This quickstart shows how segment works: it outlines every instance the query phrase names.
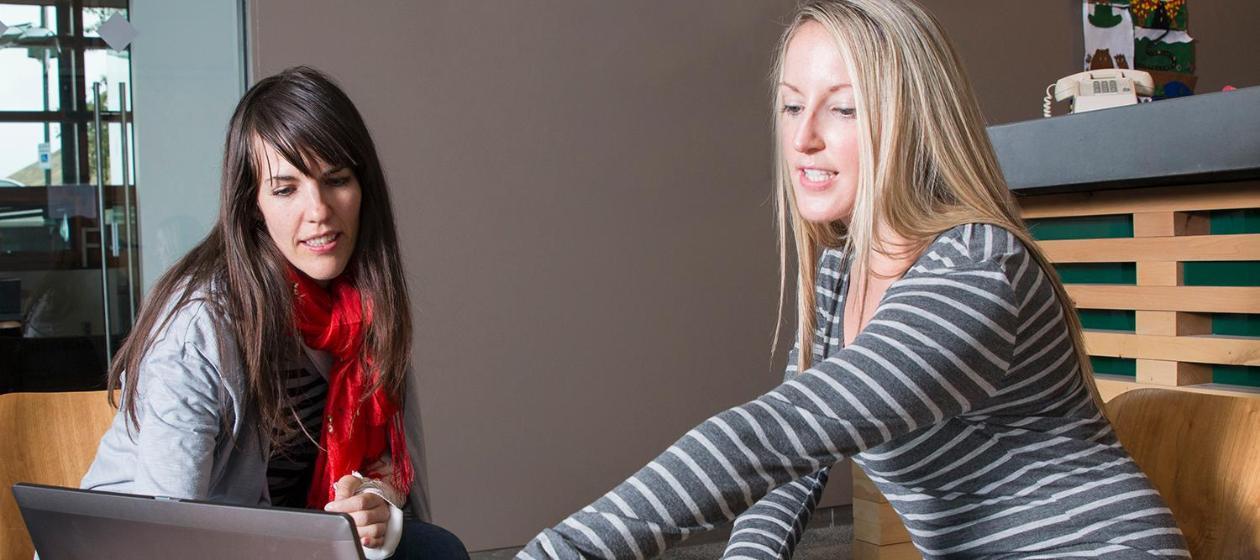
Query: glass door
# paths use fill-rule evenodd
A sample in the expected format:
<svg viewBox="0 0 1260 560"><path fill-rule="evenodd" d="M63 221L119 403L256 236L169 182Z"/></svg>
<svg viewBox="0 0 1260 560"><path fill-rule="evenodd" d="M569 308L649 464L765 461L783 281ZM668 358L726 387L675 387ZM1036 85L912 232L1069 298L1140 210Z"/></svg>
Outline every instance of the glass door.
<svg viewBox="0 0 1260 560"><path fill-rule="evenodd" d="M132 158L129 37L128 0L0 0L0 105L0 392L102 389L108 362L130 329L138 298L138 253Z"/></svg>

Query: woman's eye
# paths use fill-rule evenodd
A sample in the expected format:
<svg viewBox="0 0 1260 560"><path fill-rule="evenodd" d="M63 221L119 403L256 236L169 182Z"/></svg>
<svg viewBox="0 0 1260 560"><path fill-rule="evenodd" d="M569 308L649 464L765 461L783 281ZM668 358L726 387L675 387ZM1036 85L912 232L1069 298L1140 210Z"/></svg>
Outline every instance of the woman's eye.
<svg viewBox="0 0 1260 560"><path fill-rule="evenodd" d="M784 104L782 109L782 113L790 115L797 115L803 111L803 107L801 105L793 104Z"/></svg>
<svg viewBox="0 0 1260 560"><path fill-rule="evenodd" d="M845 118L853 118L856 114L856 108L850 107L836 107L832 110L840 115Z"/></svg>
<svg viewBox="0 0 1260 560"><path fill-rule="evenodd" d="M351 181L351 177L347 175L348 176L334 177L327 179L327 184L331 186L343 186L347 184Z"/></svg>
<svg viewBox="0 0 1260 560"><path fill-rule="evenodd" d="M280 186L282 187L273 188L271 192L273 196L285 197L290 195L294 192L295 188L288 186Z"/></svg>

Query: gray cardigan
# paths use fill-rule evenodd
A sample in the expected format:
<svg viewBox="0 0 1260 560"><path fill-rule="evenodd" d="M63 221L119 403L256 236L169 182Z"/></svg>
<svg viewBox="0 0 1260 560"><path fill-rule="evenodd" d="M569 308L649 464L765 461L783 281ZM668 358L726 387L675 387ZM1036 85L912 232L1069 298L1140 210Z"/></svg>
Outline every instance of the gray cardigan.
<svg viewBox="0 0 1260 560"><path fill-rule="evenodd" d="M129 423L121 407L99 445L94 461L81 483L81 488L149 495L158 495L242 505L270 505L266 472L270 436L259 431L256 413L246 406L246 379L236 351L223 356L219 350L236 348L232 332L217 326L214 306L208 304L204 291L173 315L142 361L137 398L138 433ZM309 364L326 377L331 363L329 354L304 347Z"/></svg>

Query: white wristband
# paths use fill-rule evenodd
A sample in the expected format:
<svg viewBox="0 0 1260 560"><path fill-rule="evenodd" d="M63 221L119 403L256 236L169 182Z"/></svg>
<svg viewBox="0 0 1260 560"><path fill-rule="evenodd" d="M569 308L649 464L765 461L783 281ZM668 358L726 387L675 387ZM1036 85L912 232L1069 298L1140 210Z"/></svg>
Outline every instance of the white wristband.
<svg viewBox="0 0 1260 560"><path fill-rule="evenodd" d="M364 555L367 560L382 560L392 557L400 541L403 525L403 513L401 509L391 504L390 509L390 518L387 525L386 532L382 545L376 548L363 547ZM379 494L379 490L369 489L363 492L375 493Z"/></svg>
<svg viewBox="0 0 1260 560"><path fill-rule="evenodd" d="M385 560L393 555L400 541L403 525L403 513L399 506L393 503L383 488L377 485L376 481L364 477L357 472L352 473L364 481L355 494L371 493L379 496L390 506L390 515L382 545L375 548L363 547L364 556L368 560Z"/></svg>

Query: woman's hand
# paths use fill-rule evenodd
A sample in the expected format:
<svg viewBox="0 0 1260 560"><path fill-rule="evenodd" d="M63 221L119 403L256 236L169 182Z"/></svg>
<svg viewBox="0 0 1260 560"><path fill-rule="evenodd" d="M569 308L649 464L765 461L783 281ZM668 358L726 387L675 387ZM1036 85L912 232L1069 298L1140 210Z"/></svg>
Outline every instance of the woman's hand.
<svg viewBox="0 0 1260 560"><path fill-rule="evenodd" d="M335 499L324 507L326 511L349 514L354 521L363 546L369 548L378 548L383 544L390 515L390 504L379 495L367 492L355 495L362 483L361 479L352 475L345 475L334 484Z"/></svg>

